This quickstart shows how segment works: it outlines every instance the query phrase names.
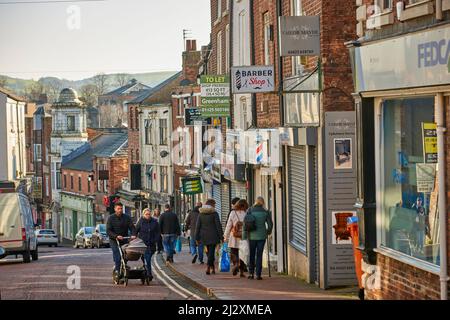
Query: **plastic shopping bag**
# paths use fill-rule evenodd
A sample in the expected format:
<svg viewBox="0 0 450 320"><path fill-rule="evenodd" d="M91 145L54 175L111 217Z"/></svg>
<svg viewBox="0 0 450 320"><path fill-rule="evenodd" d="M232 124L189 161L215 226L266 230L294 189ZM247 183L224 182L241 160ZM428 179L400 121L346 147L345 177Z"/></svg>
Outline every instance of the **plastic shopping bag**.
<svg viewBox="0 0 450 320"><path fill-rule="evenodd" d="M178 237L176 241L176 250L177 252L181 252L182 248L181 237Z"/></svg>
<svg viewBox="0 0 450 320"><path fill-rule="evenodd" d="M249 257L249 244L248 240L241 240L239 244L239 257L244 263L248 265Z"/></svg>
<svg viewBox="0 0 450 320"><path fill-rule="evenodd" d="M222 272L229 272L230 270L230 260L229 255L227 251L227 245L228 244L224 243L221 251L219 263L219 271Z"/></svg>

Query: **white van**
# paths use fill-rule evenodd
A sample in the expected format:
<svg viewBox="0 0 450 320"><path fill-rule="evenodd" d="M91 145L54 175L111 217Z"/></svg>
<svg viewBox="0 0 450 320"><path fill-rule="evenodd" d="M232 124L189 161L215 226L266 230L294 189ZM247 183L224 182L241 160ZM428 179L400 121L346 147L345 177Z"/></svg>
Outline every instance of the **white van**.
<svg viewBox="0 0 450 320"><path fill-rule="evenodd" d="M38 252L37 239L35 235L34 228L35 225L33 221L31 207L28 199L24 194L16 192L14 189L5 189L0 186L0 245L6 251L4 256L11 255L22 255L24 263L29 263L31 259L36 260L38 259Z"/></svg>

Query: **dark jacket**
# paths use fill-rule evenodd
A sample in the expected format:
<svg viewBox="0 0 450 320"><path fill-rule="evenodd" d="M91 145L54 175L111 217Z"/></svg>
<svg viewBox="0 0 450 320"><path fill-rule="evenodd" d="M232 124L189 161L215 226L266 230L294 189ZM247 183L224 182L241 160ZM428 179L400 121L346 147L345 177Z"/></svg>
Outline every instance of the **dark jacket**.
<svg viewBox="0 0 450 320"><path fill-rule="evenodd" d="M193 211L189 213L185 220L185 225L186 231L189 230L191 230L191 237L195 237L194 236L196 232L196 226L198 217L200 213L199 210L202 207L196 207L198 206L194 207Z"/></svg>
<svg viewBox="0 0 450 320"><path fill-rule="evenodd" d="M133 234L135 230L135 227L130 216L123 213L119 218L116 214L113 214L108 217L106 229L108 235L111 240L115 240L117 236L129 237L129 230Z"/></svg>
<svg viewBox="0 0 450 320"><path fill-rule="evenodd" d="M250 236L244 227L243 234L243 238L241 239L247 240L245 239L254 240L266 240L267 236L271 234L273 226L273 224L270 212L266 210L261 206L254 206L249 209L250 213L255 216L256 222L256 230L250 231Z"/></svg>
<svg viewBox="0 0 450 320"><path fill-rule="evenodd" d="M164 211L159 218L159 222L161 233L162 234L175 234L179 236L181 235L180 225L179 223L178 216L174 213L170 211Z"/></svg>
<svg viewBox="0 0 450 320"><path fill-rule="evenodd" d="M223 232L218 213L217 213L213 207L203 207L199 209L199 214L196 226L195 239L200 242L204 245L208 245L219 244L223 239Z"/></svg>
<svg viewBox="0 0 450 320"><path fill-rule="evenodd" d="M146 219L141 217L136 225L135 232L133 235L138 237L144 241L144 243L154 251L156 250L156 245L159 239L160 235L160 227L158 221L154 218Z"/></svg>

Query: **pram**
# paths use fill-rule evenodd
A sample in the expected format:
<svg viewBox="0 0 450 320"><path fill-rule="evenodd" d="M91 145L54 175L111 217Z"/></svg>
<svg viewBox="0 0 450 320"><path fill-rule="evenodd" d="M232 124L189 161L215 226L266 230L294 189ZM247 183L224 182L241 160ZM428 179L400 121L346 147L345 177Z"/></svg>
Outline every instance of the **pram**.
<svg viewBox="0 0 450 320"><path fill-rule="evenodd" d="M148 249L144 242L140 239L136 238L129 243L121 246L118 240L116 239L118 245L121 258L121 265L119 274L113 271L113 281L115 285L122 284L127 287L129 279L140 279L143 286L145 284L149 285L152 278L147 275L147 269L144 258L145 251ZM136 267L132 269L127 263L129 261L137 261L142 260L142 267ZM123 240L129 239L129 237L124 237Z"/></svg>

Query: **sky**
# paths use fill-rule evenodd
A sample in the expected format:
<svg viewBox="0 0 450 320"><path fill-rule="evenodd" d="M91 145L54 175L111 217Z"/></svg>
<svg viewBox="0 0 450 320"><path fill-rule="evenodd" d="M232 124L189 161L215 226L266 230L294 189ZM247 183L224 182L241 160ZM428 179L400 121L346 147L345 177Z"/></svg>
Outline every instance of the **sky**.
<svg viewBox="0 0 450 320"><path fill-rule="evenodd" d="M101 72L108 73L133 73L181 70L181 54L184 48L183 41L183 29L191 30L190 38L197 40L197 48L208 44L210 31L210 0L77 0L73 1L61 0L0 0L0 74L25 79L38 79L44 76L54 76L71 80L83 79Z"/></svg>

